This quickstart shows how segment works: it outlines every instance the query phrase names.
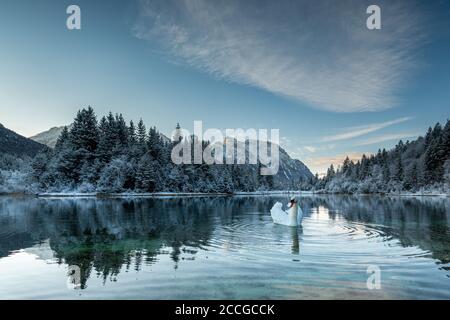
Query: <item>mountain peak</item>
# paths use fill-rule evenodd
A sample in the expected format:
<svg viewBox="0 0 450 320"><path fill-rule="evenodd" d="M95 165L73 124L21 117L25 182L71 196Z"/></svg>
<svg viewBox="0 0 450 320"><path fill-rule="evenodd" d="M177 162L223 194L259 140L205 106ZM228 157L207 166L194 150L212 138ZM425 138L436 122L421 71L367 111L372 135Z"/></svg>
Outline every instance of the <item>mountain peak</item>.
<svg viewBox="0 0 450 320"><path fill-rule="evenodd" d="M51 148L55 148L57 140L63 130L65 126L61 126L57 127L55 126L46 131L37 134L31 137L30 138L30 139L42 144L43 144ZM68 125L69 130L72 125Z"/></svg>

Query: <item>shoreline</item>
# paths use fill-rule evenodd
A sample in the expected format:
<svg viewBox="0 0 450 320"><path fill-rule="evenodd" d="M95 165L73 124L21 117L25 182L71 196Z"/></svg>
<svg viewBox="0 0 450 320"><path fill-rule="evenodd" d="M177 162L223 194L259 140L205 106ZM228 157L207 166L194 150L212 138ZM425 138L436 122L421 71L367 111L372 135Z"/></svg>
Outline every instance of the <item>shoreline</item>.
<svg viewBox="0 0 450 320"><path fill-rule="evenodd" d="M450 194L440 193L383 193L356 193L352 194L344 193L338 193L320 192L316 192L313 194L318 195L335 195L344 196L342 195L351 196L378 196L383 197L381 196L390 197L450 197Z"/></svg>
<svg viewBox="0 0 450 320"><path fill-rule="evenodd" d="M381 194L377 193L367 194L357 193L353 194L339 193L331 193L311 191L281 190L275 191L265 191L245 192L223 193L182 192L167 192L145 193L137 193L133 192L127 193L89 193L71 192L61 193L55 192L30 194L24 193L1 193L0 197L5 196L15 197L26 196L41 198L125 198L153 198L176 197L221 197L244 196L261 196L306 195L313 195L317 196L324 195L347 196L358 196L403 197L436 197L449 198L450 194L436 193L399 193Z"/></svg>
<svg viewBox="0 0 450 320"><path fill-rule="evenodd" d="M174 197L213 197L220 196L218 197L241 196L250 196L273 195L304 194L305 193L312 194L312 192L306 191L261 191L259 192L246 192L224 193L213 193L191 192L167 192L145 193L133 193L135 192L127 193L43 193L35 194L31 195L40 198L66 198L70 197L79 198L125 198L129 197L131 198Z"/></svg>

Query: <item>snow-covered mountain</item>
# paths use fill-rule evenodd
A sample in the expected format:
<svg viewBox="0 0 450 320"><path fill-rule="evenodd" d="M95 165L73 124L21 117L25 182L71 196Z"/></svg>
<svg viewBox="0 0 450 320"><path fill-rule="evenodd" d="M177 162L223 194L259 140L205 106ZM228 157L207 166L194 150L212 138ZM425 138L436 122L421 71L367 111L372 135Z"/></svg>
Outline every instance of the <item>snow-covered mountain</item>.
<svg viewBox="0 0 450 320"><path fill-rule="evenodd" d="M292 159L289 155L284 149L280 147L279 150L280 165L278 174L275 177L275 186L283 189L287 189L291 183L294 186L299 184L299 182L304 181L308 181L313 177L313 173L310 170L304 163L297 159Z"/></svg>
<svg viewBox="0 0 450 320"><path fill-rule="evenodd" d="M51 148L54 148L56 144L58 138L62 131L64 127L65 126L60 126L62 127L54 127L48 130L47 130L29 138L39 143L46 145ZM70 125L69 128L70 130Z"/></svg>
<svg viewBox="0 0 450 320"><path fill-rule="evenodd" d="M62 131L64 127L65 126L61 126L59 127L54 127L46 131L37 134L29 138L39 143L46 145L51 148L55 148L57 140ZM169 138L162 134L160 134L162 138L165 142L169 142L170 140ZM72 125L69 125L68 127L70 131L70 129Z"/></svg>
<svg viewBox="0 0 450 320"><path fill-rule="evenodd" d="M33 156L46 147L44 145L36 142L32 140L22 136L13 131L6 128L0 123L0 154L13 154L19 156L25 155L29 156Z"/></svg>
<svg viewBox="0 0 450 320"><path fill-rule="evenodd" d="M273 177L274 187L276 189L285 190L299 188L297 187L303 183L308 183L314 176L308 167L302 162L300 160L291 158L287 152L279 145L279 169L277 174ZM246 149L246 153L248 156L249 150L248 140L247 139ZM270 142L269 142L267 147L269 152L271 148ZM226 138L225 141L226 141L234 138ZM253 168L257 171L257 166ZM224 153L225 151L225 145L224 147ZM236 150L235 152L235 158L236 156Z"/></svg>

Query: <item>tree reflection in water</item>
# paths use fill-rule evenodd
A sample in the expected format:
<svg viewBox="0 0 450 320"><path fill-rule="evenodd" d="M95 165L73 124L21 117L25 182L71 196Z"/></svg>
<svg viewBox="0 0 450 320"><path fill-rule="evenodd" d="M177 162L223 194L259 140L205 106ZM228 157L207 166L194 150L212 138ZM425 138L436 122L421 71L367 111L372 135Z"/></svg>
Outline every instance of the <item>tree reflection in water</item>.
<svg viewBox="0 0 450 320"><path fill-rule="evenodd" d="M256 230L251 227L270 223L269 209L275 201L287 202L287 198L271 197L214 197L180 198L78 199L50 199L2 197L0 201L0 259L17 250L30 247L47 239L58 263L79 266L81 270L81 284L84 289L92 273L104 279L115 279L121 271L133 269L139 271L143 265L150 265L159 260L161 255L170 255L174 269L178 267L180 259L194 259L199 250L210 250L216 229L226 230L229 245L246 245L241 238L234 235L238 226L246 224L249 235ZM327 208L328 219L341 219L370 225L383 232L384 237L398 239L403 247L414 245L428 251L444 266L450 262L450 234L449 229L450 201L442 198L410 198L331 196L307 196L299 199L306 217L319 208ZM290 228L291 244L292 255L301 255L302 228ZM275 238L285 236L286 228L273 228L271 236ZM261 236L261 242L268 241Z"/></svg>

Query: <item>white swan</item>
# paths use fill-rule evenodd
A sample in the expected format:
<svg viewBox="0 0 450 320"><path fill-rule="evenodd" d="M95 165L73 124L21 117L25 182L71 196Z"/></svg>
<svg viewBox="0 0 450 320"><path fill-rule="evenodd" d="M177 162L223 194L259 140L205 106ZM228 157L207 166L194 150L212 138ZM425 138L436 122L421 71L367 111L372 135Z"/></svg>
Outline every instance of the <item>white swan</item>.
<svg viewBox="0 0 450 320"><path fill-rule="evenodd" d="M301 222L303 215L303 213L297 202L294 202L288 211L284 211L282 208L282 203L278 202L273 206L270 212L274 223L289 226L298 226ZM294 198L290 200L295 200Z"/></svg>

